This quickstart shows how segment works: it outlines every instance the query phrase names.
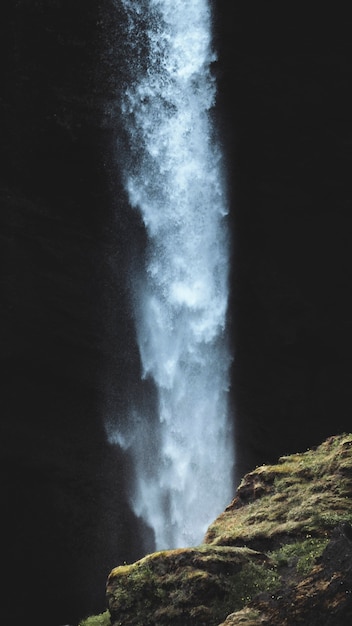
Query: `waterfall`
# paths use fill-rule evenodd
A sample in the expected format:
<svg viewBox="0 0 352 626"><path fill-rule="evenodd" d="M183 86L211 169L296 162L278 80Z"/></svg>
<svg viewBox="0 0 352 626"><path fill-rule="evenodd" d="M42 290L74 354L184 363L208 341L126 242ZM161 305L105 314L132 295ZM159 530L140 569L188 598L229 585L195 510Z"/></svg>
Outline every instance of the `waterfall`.
<svg viewBox="0 0 352 626"><path fill-rule="evenodd" d="M222 154L218 144L212 116L216 93L216 83L210 67L216 59L212 46L212 23L210 6L206 0L120 0L125 20L124 42L128 79L121 87L120 116L128 139L119 161L131 209L139 211L146 231L147 245L144 269L133 277L133 295L136 330L144 379L151 381L156 391L157 406L153 415L152 400L150 410L132 404L127 429L109 427L110 440L128 449L133 461L135 476L131 491L131 504L134 511L154 532L156 549L196 545L201 542L208 526L232 498L233 436L228 406L229 376L231 357L226 336L226 321L228 297L229 250L226 189Z"/></svg>

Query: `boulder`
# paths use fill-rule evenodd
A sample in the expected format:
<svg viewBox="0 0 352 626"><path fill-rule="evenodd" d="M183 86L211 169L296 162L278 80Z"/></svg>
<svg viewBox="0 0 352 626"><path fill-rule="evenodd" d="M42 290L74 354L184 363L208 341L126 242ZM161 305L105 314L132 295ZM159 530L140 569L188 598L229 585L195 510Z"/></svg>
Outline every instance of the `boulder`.
<svg viewBox="0 0 352 626"><path fill-rule="evenodd" d="M243 598L248 592L252 571L257 572L258 567L266 568L270 577L271 565L267 556L257 551L244 547L235 547L202 545L195 548L177 549L153 553L130 565L121 566L113 569L109 576L107 586L107 594L112 626L138 625L150 626L155 624L169 626L184 626L198 624L213 626L226 616L232 608L241 604L237 601L237 597Z"/></svg>

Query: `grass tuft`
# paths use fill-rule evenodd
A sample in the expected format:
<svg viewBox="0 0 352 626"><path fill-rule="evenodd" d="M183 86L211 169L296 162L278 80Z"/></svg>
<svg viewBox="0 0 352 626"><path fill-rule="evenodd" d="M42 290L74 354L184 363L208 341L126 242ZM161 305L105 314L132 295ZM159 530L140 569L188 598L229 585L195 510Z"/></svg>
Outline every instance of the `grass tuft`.
<svg viewBox="0 0 352 626"><path fill-rule="evenodd" d="M111 626L110 615L109 611L105 611L104 613L94 616L91 616L81 621L78 626Z"/></svg>

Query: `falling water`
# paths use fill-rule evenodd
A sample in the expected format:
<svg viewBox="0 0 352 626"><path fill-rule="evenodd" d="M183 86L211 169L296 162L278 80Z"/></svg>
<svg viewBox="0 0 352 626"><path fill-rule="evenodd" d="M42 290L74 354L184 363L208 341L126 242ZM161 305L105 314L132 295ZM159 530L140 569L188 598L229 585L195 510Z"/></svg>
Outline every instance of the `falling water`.
<svg viewBox="0 0 352 626"><path fill-rule="evenodd" d="M135 467L135 478L131 498L134 512L154 530L156 549L200 544L207 527L231 499L233 458L232 429L228 414L229 371L231 359L226 340L229 250L226 216L227 206L221 152L217 143L211 116L217 88L210 68L215 59L211 39L211 11L207 0L121 0L126 25L125 40L129 79L122 89L120 113L128 139L120 164L130 205L140 212L148 239L144 273L134 277L135 321L144 379L153 381L157 394L157 419L141 410L132 408L127 431L110 432L110 439L129 449Z"/></svg>

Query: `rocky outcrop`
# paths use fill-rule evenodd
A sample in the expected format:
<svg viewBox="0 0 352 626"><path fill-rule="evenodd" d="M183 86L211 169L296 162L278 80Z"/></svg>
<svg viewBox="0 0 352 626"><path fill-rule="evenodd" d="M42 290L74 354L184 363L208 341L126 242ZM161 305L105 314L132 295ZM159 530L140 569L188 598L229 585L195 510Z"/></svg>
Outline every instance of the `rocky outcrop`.
<svg viewBox="0 0 352 626"><path fill-rule="evenodd" d="M133 564L121 566L111 570L107 585L107 597L112 626L220 626L257 626L265 624L269 626L344 626L352 621L352 435L347 434L329 438L314 450L279 458L278 464L258 467L243 478L233 501L208 529L204 544L193 548L165 551L151 554Z"/></svg>
<svg viewBox="0 0 352 626"><path fill-rule="evenodd" d="M180 549L154 553L133 564L115 568L109 575L107 591L112 622L113 626L142 624L146 626L156 624L185 626L197 624L211 625L215 624L238 603L237 597L244 597L250 585L249 580L258 569L270 568L268 556L245 547L211 546L203 545L196 548Z"/></svg>

